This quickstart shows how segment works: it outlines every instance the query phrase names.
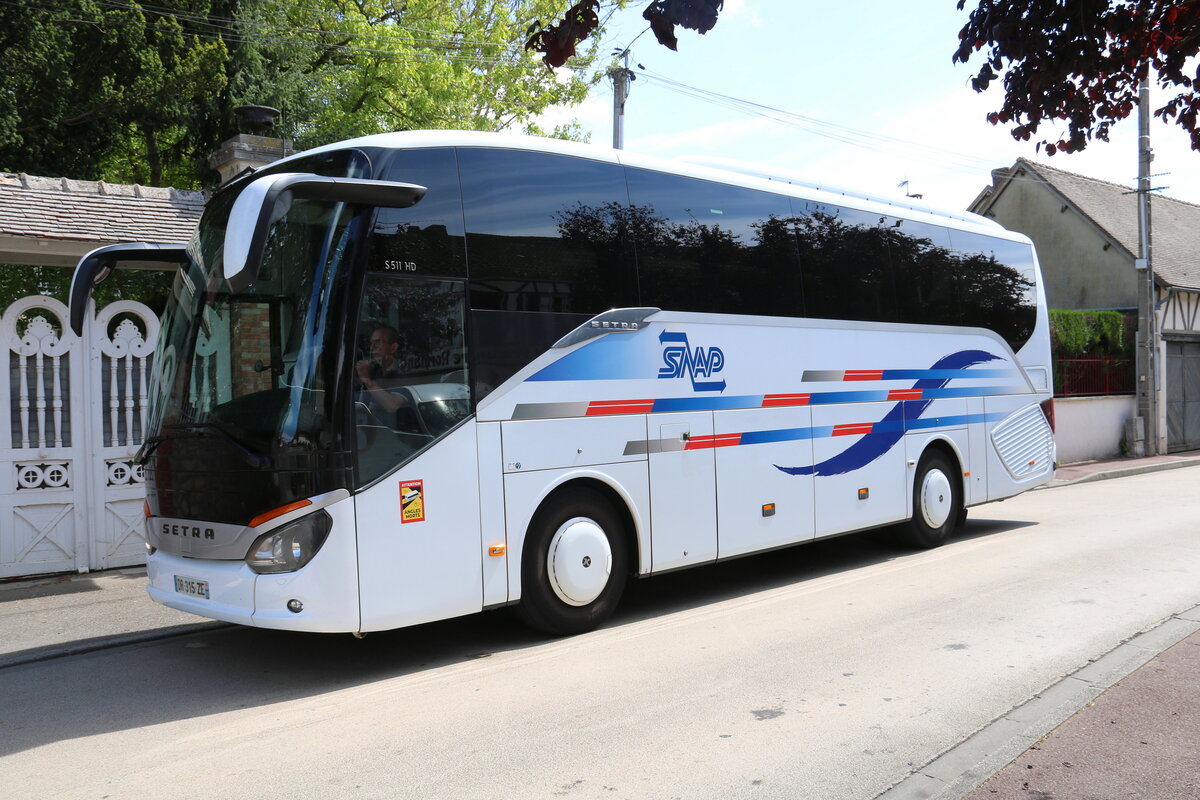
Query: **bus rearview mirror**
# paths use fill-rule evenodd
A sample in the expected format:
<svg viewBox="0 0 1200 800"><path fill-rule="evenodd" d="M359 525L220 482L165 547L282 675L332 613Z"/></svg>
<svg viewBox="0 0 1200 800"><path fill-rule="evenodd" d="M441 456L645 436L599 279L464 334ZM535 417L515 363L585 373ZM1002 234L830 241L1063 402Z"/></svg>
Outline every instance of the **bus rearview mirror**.
<svg viewBox="0 0 1200 800"><path fill-rule="evenodd" d="M381 207L404 208L412 206L424 196L426 188L415 184L363 179L327 177L303 173L279 173L261 177L250 182L236 199L230 212L223 252L223 275L231 291L235 293L242 291L254 282L258 276L271 226L289 210L294 199L302 199Z"/></svg>
<svg viewBox="0 0 1200 800"><path fill-rule="evenodd" d="M153 244L140 242L110 245L95 249L84 255L78 263L73 273L69 293L70 327L77 336L81 336L87 305L94 287L103 282L120 261L184 263L187 259L186 246L182 244Z"/></svg>

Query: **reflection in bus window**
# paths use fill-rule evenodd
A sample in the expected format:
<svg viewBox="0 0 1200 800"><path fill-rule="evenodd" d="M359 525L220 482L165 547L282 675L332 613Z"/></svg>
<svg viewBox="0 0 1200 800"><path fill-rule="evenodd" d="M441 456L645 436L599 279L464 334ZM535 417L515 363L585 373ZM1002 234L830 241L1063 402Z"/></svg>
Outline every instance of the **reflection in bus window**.
<svg viewBox="0 0 1200 800"><path fill-rule="evenodd" d="M464 336L465 292L463 281L373 276L367 280L359 313L354 360L354 421L357 443L358 486L364 485L404 463L468 416L471 408L466 343Z"/></svg>
<svg viewBox="0 0 1200 800"><path fill-rule="evenodd" d="M593 315L609 309L638 305L632 250L625 229L611 229L603 236L587 219L576 217L577 226L563 226L564 216L579 208L623 207L628 201L623 170L617 165L577 158L518 151L462 148L459 153L470 262L472 308L489 310L582 313Z"/></svg>

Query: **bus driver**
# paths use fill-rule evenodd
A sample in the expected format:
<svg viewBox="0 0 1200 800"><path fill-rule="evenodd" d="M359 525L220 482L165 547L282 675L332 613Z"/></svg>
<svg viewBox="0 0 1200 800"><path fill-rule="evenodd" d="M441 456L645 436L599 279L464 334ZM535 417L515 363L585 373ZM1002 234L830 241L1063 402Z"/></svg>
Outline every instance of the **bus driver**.
<svg viewBox="0 0 1200 800"><path fill-rule="evenodd" d="M385 411L391 416L400 408L408 404L407 398L403 394L387 391L397 385L402 374L397 354L400 344L398 331L389 326L381 326L373 330L370 340L370 359L356 362L357 376L368 396L371 407L376 411Z"/></svg>

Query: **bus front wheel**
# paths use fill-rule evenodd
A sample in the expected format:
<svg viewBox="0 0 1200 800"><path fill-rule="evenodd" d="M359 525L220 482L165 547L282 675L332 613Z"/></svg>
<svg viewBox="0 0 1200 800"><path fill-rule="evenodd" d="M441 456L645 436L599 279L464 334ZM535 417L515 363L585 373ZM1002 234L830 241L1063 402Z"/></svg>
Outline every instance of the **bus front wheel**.
<svg viewBox="0 0 1200 800"><path fill-rule="evenodd" d="M535 514L524 543L522 565L522 597L517 609L521 618L533 628L555 635L567 635L585 632L599 626L614 610L624 589L628 568L628 553L621 519L609 503L597 493L588 489L571 487L554 494Z"/></svg>
<svg viewBox="0 0 1200 800"><path fill-rule="evenodd" d="M911 546L924 549L936 547L944 543L952 534L963 517L963 503L959 482L951 459L941 452L932 449L922 457L918 465L913 487L913 517L897 529L902 542Z"/></svg>

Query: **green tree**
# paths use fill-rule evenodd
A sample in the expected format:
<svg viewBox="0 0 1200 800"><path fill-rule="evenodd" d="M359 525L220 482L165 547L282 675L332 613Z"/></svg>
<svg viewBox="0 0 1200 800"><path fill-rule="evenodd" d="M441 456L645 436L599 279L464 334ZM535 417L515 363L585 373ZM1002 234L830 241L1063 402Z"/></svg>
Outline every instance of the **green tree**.
<svg viewBox="0 0 1200 800"><path fill-rule="evenodd" d="M135 300L145 304L161 315L170 293L174 273L169 271L120 269L113 272L92 294L98 309L116 300ZM61 267L2 264L0 268L0 312L19 299L33 295L47 295L67 304L72 271Z"/></svg>
<svg viewBox="0 0 1200 800"><path fill-rule="evenodd" d="M529 121L552 105L575 104L585 99L589 81L576 74L560 81L523 52L519 39L534 19L561 12L566 3L561 0L409 0L400 12L394 2L366 0L339 7L337 29L344 37L336 42L327 42L311 71L309 114L295 133L305 141L325 141L393 130L439 128L494 130L529 128ZM332 28L332 17L315 21ZM594 48L583 55L585 61L594 56Z"/></svg>
<svg viewBox="0 0 1200 800"><path fill-rule="evenodd" d="M519 42L531 22L563 12L568 0L311 0L303 5L266 0L181 0L168 9L135 1L59 0L54 4L0 3L0 69L6 77L0 97L0 170L192 188L215 179L205 160L221 141L236 132L232 108L244 104L272 105L284 111L276 132L305 148L356 135L416 128L518 129L538 133L531 120L552 105L579 103L593 80L577 71L560 80L523 51ZM580 60L594 56L595 42ZM557 135L579 134L568 126Z"/></svg>
<svg viewBox="0 0 1200 800"><path fill-rule="evenodd" d="M157 183L162 179L161 140L164 133L186 121L188 102L198 92L209 91L227 55L221 42L188 34L178 16L146 16L137 5L100 4L91 0L65 0L61 5L7 4L0 6L0 71L4 76L4 91L0 95L0 169L90 179L104 178L104 163L128 137L142 141L149 171L144 182ZM208 6L198 2L183 2L181 8Z"/></svg>

